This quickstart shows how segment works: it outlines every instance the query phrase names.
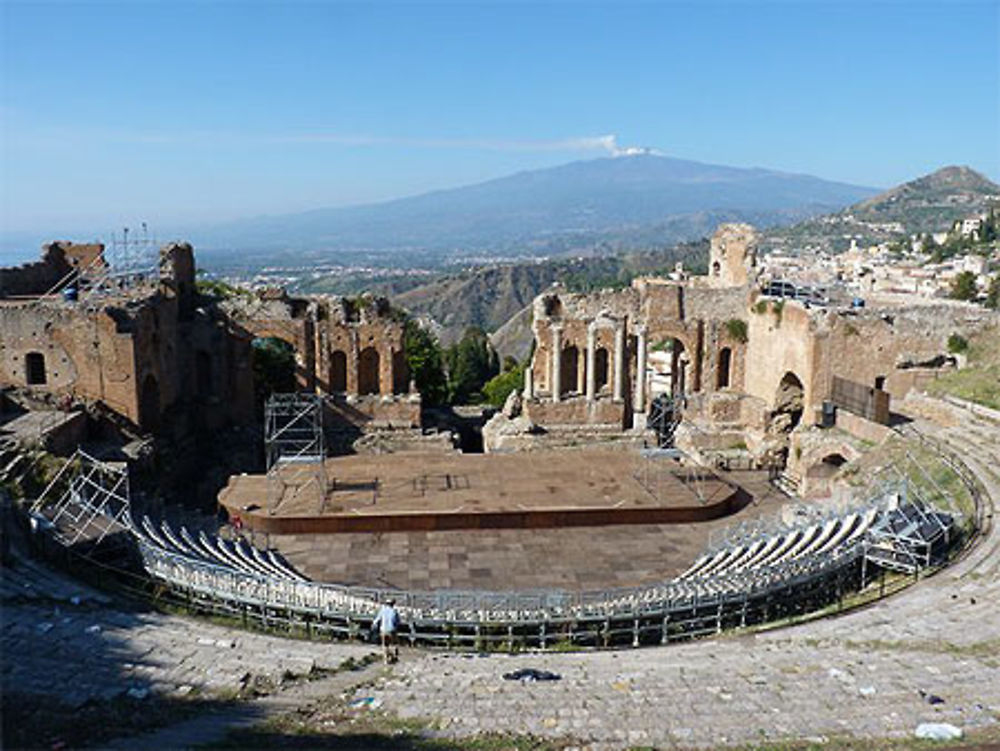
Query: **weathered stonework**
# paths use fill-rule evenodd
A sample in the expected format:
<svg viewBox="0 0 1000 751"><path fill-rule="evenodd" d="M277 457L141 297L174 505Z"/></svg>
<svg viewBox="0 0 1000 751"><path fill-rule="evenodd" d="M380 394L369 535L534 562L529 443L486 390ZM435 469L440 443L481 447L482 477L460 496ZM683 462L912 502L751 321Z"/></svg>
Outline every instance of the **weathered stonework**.
<svg viewBox="0 0 1000 751"><path fill-rule="evenodd" d="M535 353L525 380L523 411L542 431L553 426L616 426L621 430L644 426L651 399L654 377L647 363L650 351L669 352L668 393L685 398L685 419L703 426L702 436L685 436L688 442L709 441L708 432L741 430L752 455L787 458L790 432L823 423L823 404L832 401L834 378L846 379L871 394L884 421L886 400L899 399L944 368L956 367L956 358L948 354L947 341L952 333L968 334L996 315L974 306L946 301L934 306L857 309L813 306L762 297L757 290L756 232L747 225L722 225L712 239L709 275L680 282L654 278L637 278L629 289L570 295L557 287L539 296L534 304Z"/></svg>
<svg viewBox="0 0 1000 751"><path fill-rule="evenodd" d="M0 272L0 384L104 403L145 430L155 432L177 424L213 429L227 421L246 422L254 415L253 339L274 337L288 343L294 349L298 388L332 396L330 413L337 422L359 428L415 428L421 425L420 395L411 391L404 349L403 323L383 298L291 298L279 290L266 290L254 296L237 295L226 301L200 296L196 288L194 255L190 244L172 243L161 248L157 280L80 298L46 294L76 268L95 273L103 264L102 247L61 243L45 246L43 262Z"/></svg>

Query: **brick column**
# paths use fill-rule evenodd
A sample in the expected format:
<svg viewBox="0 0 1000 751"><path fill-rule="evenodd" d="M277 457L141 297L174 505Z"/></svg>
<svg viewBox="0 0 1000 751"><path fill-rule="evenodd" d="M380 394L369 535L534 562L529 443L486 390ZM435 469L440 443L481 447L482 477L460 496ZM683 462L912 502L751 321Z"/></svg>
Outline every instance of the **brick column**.
<svg viewBox="0 0 1000 751"><path fill-rule="evenodd" d="M615 330L614 347L614 386L613 397L614 401L619 402L623 401L624 395L625 357L625 339L624 322L620 322Z"/></svg>
<svg viewBox="0 0 1000 751"><path fill-rule="evenodd" d="M586 398L588 402L594 402L596 395L596 332L592 327L588 329L587 338L586 361Z"/></svg>
<svg viewBox="0 0 1000 751"><path fill-rule="evenodd" d="M637 328L637 361L634 406L635 412L645 412L646 373L647 347L646 330L645 325Z"/></svg>
<svg viewBox="0 0 1000 751"><path fill-rule="evenodd" d="M561 326L553 326L551 330L552 336L550 355L550 380L552 396L552 401L558 403L561 399L561 360L562 338L562 330Z"/></svg>

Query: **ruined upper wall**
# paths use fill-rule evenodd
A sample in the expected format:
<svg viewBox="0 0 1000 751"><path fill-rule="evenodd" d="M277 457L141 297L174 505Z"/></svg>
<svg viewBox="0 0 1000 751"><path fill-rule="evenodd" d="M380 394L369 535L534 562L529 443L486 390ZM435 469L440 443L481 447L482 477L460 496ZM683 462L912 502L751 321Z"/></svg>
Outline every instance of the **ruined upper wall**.
<svg viewBox="0 0 1000 751"><path fill-rule="evenodd" d="M560 286L556 286L536 297L533 304L534 321L549 320L553 322L561 321L590 320L600 317L608 317L621 320L638 316L640 299L638 291L632 288L620 290L605 289L589 293L570 293Z"/></svg>
<svg viewBox="0 0 1000 751"><path fill-rule="evenodd" d="M88 270L93 271L105 268L103 243L80 244L67 241L56 241L42 246L40 261L24 264L20 266L0 268L0 299L11 297L43 295L51 291L61 281L69 281L71 272L75 271L79 274Z"/></svg>
<svg viewBox="0 0 1000 751"><path fill-rule="evenodd" d="M929 373L955 362L948 350L948 337L955 332L966 336L998 316L974 305L945 302L935 305L923 305L882 309L856 309L806 308L798 302L761 299L753 305L749 317L746 392L773 405L780 381L787 372L793 373L803 384L806 413L810 418L831 395L834 376L872 387L878 386L900 400L917 382L914 376L919 372Z"/></svg>
<svg viewBox="0 0 1000 751"><path fill-rule="evenodd" d="M708 283L714 287L734 287L745 286L755 280L758 268L757 261L758 233L752 225L737 223L727 223L719 226L711 238Z"/></svg>
<svg viewBox="0 0 1000 751"><path fill-rule="evenodd" d="M15 267L0 268L0 299L16 296L27 296L44 294L73 269L65 257L64 250L55 243L44 248L41 260Z"/></svg>

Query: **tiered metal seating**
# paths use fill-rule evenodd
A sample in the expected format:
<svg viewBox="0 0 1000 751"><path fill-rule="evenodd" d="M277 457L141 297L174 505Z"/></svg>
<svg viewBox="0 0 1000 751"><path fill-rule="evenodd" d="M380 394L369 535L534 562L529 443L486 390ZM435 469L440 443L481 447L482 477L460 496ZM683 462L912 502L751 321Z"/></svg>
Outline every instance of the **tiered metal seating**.
<svg viewBox="0 0 1000 751"><path fill-rule="evenodd" d="M143 516L140 522L131 524L132 532L147 544L171 554L180 555L188 559L254 576L307 583L309 579L301 575L286 561L270 550L263 552L243 541L232 543L200 530L195 536L183 524L176 530L165 520L161 520L158 528L147 516Z"/></svg>

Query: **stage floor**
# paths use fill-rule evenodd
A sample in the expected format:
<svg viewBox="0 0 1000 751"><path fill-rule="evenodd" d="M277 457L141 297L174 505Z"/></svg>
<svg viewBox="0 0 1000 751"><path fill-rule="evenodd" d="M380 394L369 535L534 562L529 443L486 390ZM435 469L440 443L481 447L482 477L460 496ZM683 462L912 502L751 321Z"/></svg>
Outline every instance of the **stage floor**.
<svg viewBox="0 0 1000 751"><path fill-rule="evenodd" d="M671 459L646 460L633 451L583 449L511 454L392 454L337 457L325 461L325 476L321 481L314 465L286 465L281 471L281 483L262 475L234 475L220 495L220 502L234 511L256 505L259 511L271 511L278 516L309 516L351 514L394 514L412 512L478 512L547 509L693 507L715 503L731 492L731 487L712 476L696 476ZM319 489L323 480L330 490L324 499Z"/></svg>
<svg viewBox="0 0 1000 751"><path fill-rule="evenodd" d="M533 529L470 529L454 530L272 534L267 538L302 572L316 581L405 589L443 589L517 590L547 588L578 590L641 585L665 580L683 571L703 552L714 532L760 514L776 514L787 499L768 485L765 472L737 472L723 476L751 494L754 501L734 515L696 523L615 525ZM340 487L327 498L325 515L393 514L431 510L442 512L556 508L656 508L663 505L698 506L700 498L725 497L733 488L718 479L688 483L684 469L671 462L674 472L642 472L644 465L635 453L600 449L575 450L501 455L393 455L340 457L327 461L328 480ZM267 478L258 476L234 476L219 498L233 511L251 502L261 507L256 513L266 516ZM305 486L296 498L288 494L277 509L278 518L287 514L315 515L319 509L318 493Z"/></svg>
<svg viewBox="0 0 1000 751"><path fill-rule="evenodd" d="M269 540L301 571L315 580L355 585L425 590L436 589L522 590L546 588L582 590L643 585L660 582L684 571L704 550L711 536L724 528L754 517L776 515L789 499L767 484L767 472L736 472L727 476L750 492L755 500L736 515L702 523L587 527L563 529L514 529L417 532L271 535Z"/></svg>

